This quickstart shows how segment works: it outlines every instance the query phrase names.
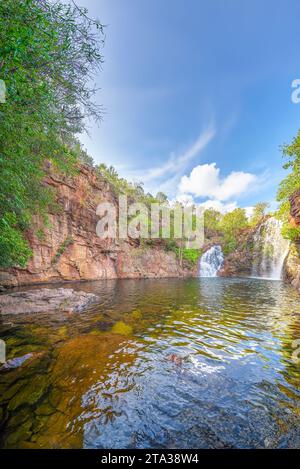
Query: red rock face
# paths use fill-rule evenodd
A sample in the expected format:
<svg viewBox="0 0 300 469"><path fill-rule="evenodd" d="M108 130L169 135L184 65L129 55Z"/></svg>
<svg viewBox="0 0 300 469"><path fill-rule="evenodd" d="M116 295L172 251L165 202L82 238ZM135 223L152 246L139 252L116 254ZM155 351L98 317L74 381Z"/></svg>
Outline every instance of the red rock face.
<svg viewBox="0 0 300 469"><path fill-rule="evenodd" d="M290 212L291 216L291 223L295 226L300 226L300 190L299 188L290 198L290 202L291 208Z"/></svg>
<svg viewBox="0 0 300 469"><path fill-rule="evenodd" d="M115 278L164 277L193 276L197 274L197 266L193 269L186 265L181 267L174 253L165 251L159 243L152 247L146 245L142 247L134 240L101 240L96 233L96 226L99 219L96 213L96 207L101 202L112 202L117 209L117 198L110 184L93 170L86 166L81 166L79 174L73 178L67 178L52 172L47 176L45 183L56 191L59 210L55 212L49 213L49 226L45 226L39 218L34 219L32 228L27 235L33 254L25 270L16 268L0 272L0 285L11 286L48 282L57 282L63 280L91 280Z"/></svg>
<svg viewBox="0 0 300 469"><path fill-rule="evenodd" d="M292 242L290 251L286 261L284 275L285 273L285 279L291 283L292 285L300 291L300 241L293 243ZM293 226L298 227L300 226L300 188L290 198L290 203L291 207L290 212L290 222Z"/></svg>
<svg viewBox="0 0 300 469"><path fill-rule="evenodd" d="M252 272L253 254L253 239L255 232L255 228L245 228L240 233L238 237L236 245L237 245L236 249L232 252L226 255L225 258L223 267L219 271L218 275L222 277L244 277L250 276Z"/></svg>

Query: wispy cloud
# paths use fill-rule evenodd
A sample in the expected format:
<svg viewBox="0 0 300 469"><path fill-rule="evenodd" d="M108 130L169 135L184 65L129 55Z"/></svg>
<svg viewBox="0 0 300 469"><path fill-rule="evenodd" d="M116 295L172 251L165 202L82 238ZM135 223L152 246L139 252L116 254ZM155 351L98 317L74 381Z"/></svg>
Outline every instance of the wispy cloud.
<svg viewBox="0 0 300 469"><path fill-rule="evenodd" d="M166 176L170 176L178 174L186 168L187 164L191 161L202 152L212 139L215 135L215 128L211 125L199 134L197 140L181 154L178 156L172 155L166 162L159 166L154 167L149 169L143 179L146 182Z"/></svg>
<svg viewBox="0 0 300 469"><path fill-rule="evenodd" d="M200 133L195 141L181 153L177 157L174 153L160 165L154 166L148 169L134 170L133 171L127 170L124 175L127 179L135 181L144 181L146 190L155 191L153 192L162 191L172 197L176 195L178 191L178 185L181 178L194 158L198 157L215 136L216 132L214 124L210 124Z"/></svg>

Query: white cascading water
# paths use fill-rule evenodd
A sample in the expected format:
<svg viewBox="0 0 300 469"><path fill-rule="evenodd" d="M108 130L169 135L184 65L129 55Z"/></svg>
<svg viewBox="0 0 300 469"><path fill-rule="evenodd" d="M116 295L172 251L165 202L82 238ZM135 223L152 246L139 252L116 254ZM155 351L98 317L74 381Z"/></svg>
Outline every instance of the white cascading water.
<svg viewBox="0 0 300 469"><path fill-rule="evenodd" d="M282 223L273 217L271 217L261 224L254 236L254 251L256 254L252 269L252 277L262 277L274 280L280 280L282 277L283 266L289 250L289 241L283 238L281 234Z"/></svg>
<svg viewBox="0 0 300 469"><path fill-rule="evenodd" d="M200 277L216 277L218 272L223 265L224 261L224 256L220 245L216 245L212 247L201 256L200 263Z"/></svg>

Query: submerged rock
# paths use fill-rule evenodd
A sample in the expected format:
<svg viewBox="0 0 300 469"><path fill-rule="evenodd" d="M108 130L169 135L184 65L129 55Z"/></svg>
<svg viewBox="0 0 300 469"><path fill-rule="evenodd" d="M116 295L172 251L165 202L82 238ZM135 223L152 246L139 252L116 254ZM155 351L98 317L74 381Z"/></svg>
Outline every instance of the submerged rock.
<svg viewBox="0 0 300 469"><path fill-rule="evenodd" d="M177 366L181 366L183 363L183 357L179 356L175 354L172 354L168 356L167 359L172 362L176 364Z"/></svg>
<svg viewBox="0 0 300 469"><path fill-rule="evenodd" d="M48 289L44 288L42 289L32 290L0 295L0 314L5 315L12 315L25 313L30 314L30 313L57 312L78 312L82 310L98 300L98 296L94 294L81 291L76 291L72 289L61 288L55 289Z"/></svg>
<svg viewBox="0 0 300 469"><path fill-rule="evenodd" d="M36 404L43 395L48 391L49 385L47 374L39 374L41 375L36 375L28 382L23 385L14 396L10 399L7 407L9 411L13 412L18 408L25 405L30 406Z"/></svg>

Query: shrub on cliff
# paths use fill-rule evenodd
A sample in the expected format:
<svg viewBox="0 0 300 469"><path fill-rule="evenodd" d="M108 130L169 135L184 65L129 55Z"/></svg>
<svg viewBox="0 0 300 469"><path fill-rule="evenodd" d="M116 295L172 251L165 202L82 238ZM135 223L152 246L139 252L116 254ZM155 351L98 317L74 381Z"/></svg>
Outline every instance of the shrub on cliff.
<svg viewBox="0 0 300 469"><path fill-rule="evenodd" d="M252 215L250 218L250 224L251 226L255 226L262 221L262 220L266 214L267 207L268 209L270 205L268 203L264 202L259 202L254 206Z"/></svg>
<svg viewBox="0 0 300 469"><path fill-rule="evenodd" d="M223 250L226 255L231 252L237 247L238 235L240 231L248 226L248 221L245 210L241 208L236 209L227 213L222 217L219 225L220 229L223 234L224 240Z"/></svg>
<svg viewBox="0 0 300 469"><path fill-rule="evenodd" d="M288 160L283 166L284 169L290 170L289 174L281 181L277 195L277 199L280 203L279 209L277 215L284 223L282 232L283 236L294 241L299 237L299 229L294 227L289 223L290 207L290 198L294 192L300 188L300 129L295 137L290 144L286 144L282 146L283 156Z"/></svg>
<svg viewBox="0 0 300 469"><path fill-rule="evenodd" d="M23 232L29 225L32 214L45 212L52 195L42 184L47 160L64 172L73 172L78 158L78 149L74 145L74 135L83 130L85 117L91 117L97 120L101 117L101 109L93 103L91 98L95 90L90 84L94 74L101 65L102 27L100 23L88 18L86 10L79 8L73 4L43 0L8 0L0 2L0 77L6 84L6 101L0 104L0 173L1 179L0 212L0 266L25 265L30 253L28 246L23 236Z"/></svg>

